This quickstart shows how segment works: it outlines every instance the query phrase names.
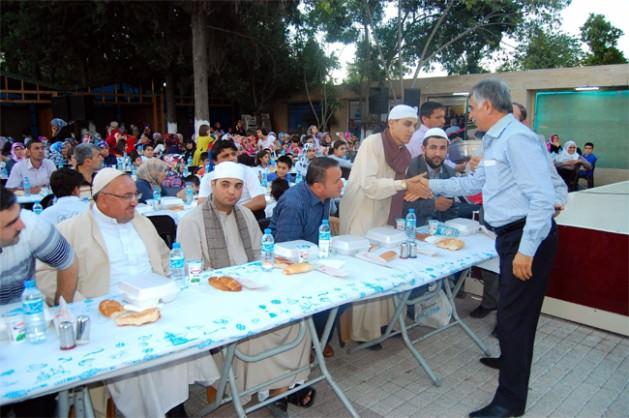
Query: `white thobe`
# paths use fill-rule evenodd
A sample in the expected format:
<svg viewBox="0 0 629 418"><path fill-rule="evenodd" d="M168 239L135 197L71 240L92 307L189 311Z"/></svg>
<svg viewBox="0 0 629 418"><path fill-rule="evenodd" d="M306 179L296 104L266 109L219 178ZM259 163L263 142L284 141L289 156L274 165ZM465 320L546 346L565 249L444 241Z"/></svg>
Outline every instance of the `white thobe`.
<svg viewBox="0 0 629 418"><path fill-rule="evenodd" d="M107 382L107 387L117 407L125 417L145 417L149 418L164 416L166 412L189 399L188 385L199 381L208 386L220 377L220 373L213 358L208 352L159 366L133 373ZM117 293L117 283L126 278L151 271L147 249L132 223L119 224L116 220L105 215L94 204L93 209L95 219L107 248L110 259L110 293Z"/></svg>

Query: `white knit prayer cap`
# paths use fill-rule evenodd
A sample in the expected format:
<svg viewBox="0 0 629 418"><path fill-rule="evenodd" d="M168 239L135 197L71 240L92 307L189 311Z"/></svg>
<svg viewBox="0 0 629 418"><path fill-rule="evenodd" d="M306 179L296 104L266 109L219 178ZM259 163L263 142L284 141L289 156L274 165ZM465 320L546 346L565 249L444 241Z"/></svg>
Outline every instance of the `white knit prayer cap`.
<svg viewBox="0 0 629 418"><path fill-rule="evenodd" d="M418 111L417 107L413 107L406 105L397 105L392 108L388 116L388 120L395 120L409 118L417 120L418 118Z"/></svg>

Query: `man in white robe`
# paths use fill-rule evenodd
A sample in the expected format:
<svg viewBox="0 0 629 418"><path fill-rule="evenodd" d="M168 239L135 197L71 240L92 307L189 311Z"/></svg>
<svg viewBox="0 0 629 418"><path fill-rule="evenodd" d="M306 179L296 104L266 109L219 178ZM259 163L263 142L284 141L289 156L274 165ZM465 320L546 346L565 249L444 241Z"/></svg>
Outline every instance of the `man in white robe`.
<svg viewBox="0 0 629 418"><path fill-rule="evenodd" d="M404 193L408 191L415 195L422 195L420 189L419 176L405 180L406 172L411 160L411 155L406 147L415 131L417 120L417 109L404 105L397 105L391 111L388 118L388 128L383 132L370 135L362 142L353 165L340 206L340 233L364 236L369 229L392 224L396 218L403 217L402 206ZM394 312L392 297L383 297L375 300L353 304L351 335L352 340L362 342L374 339L381 335L381 327L387 325Z"/></svg>
<svg viewBox="0 0 629 418"><path fill-rule="evenodd" d="M196 207L182 219L178 226L177 240L181 245L186 259L203 259L205 269L213 269L250 262L260 258L261 234L259 226L252 212L244 206L237 205L244 186L245 174L242 166L234 162L226 161L217 165L213 173L212 182L212 193L207 201ZM247 363L237 359L233 362L238 387L243 390L268 381L283 374L308 365L311 343L310 337L307 333L300 344L288 351L258 362ZM294 340L299 332L299 325L290 325L246 340L238 344L238 349L245 354L254 355ZM288 387L305 382L310 372L306 370L294 376L283 379L268 386L272 396L286 391ZM302 406L310 406L314 398L314 389L308 388L288 397L290 401Z"/></svg>

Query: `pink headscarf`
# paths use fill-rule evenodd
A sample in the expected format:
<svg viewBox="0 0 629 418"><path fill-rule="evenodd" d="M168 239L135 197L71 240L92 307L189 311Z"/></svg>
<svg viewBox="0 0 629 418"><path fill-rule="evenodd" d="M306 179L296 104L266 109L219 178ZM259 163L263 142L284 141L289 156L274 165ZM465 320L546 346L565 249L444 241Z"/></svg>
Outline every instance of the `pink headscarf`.
<svg viewBox="0 0 629 418"><path fill-rule="evenodd" d="M12 144L11 149L11 156L13 160L16 161L16 162L24 158L20 158L15 154L15 150L17 147L21 147L23 149L25 149L25 145L19 142L16 142Z"/></svg>

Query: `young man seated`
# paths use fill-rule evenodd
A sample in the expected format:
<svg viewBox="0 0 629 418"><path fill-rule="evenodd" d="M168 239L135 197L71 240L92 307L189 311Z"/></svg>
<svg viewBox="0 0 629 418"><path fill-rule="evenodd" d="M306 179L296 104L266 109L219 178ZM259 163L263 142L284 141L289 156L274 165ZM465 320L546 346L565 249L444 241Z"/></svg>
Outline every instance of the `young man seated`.
<svg viewBox="0 0 629 418"><path fill-rule="evenodd" d="M213 173L212 182L212 192L207 201L191 210L178 224L177 239L181 244L186 259L203 259L205 269L216 269L254 261L260 259L261 233L257 221L250 210L244 206L237 205L243 191L245 178L245 168L239 164L227 160L217 165ZM258 362L249 363L235 360L234 365L237 382L243 390L265 382L285 373L308 365L311 341L307 334L298 346L290 350ZM239 350L249 355L254 355L294 340L299 331L298 325L292 325L270 331L242 342L238 346ZM269 385L271 395L276 395L285 391L290 386L304 382L310 372L307 370ZM312 405L315 393L314 389L307 388L288 397L290 401L304 407ZM274 405L286 411L286 399Z"/></svg>
<svg viewBox="0 0 629 418"><path fill-rule="evenodd" d="M598 157L593 153L594 145L592 142L588 142L584 145L582 157L590 164L591 168L584 168L579 171L579 178L583 178L587 180L588 188L594 188L593 174Z"/></svg>
<svg viewBox="0 0 629 418"><path fill-rule="evenodd" d="M52 224L57 224L65 220L73 217L85 211L88 206L88 202L83 200L79 197L81 185L84 183L84 176L77 171L67 168L62 168L52 173L50 180L51 189L56 198L54 205L48 207L41 212L41 217Z"/></svg>

